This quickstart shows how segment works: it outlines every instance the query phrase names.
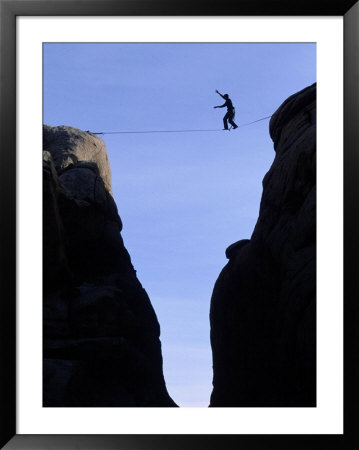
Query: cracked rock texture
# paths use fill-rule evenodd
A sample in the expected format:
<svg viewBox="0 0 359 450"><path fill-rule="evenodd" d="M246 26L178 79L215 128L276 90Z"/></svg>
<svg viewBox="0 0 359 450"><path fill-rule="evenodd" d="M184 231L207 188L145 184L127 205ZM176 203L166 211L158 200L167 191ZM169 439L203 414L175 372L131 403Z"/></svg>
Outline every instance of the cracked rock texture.
<svg viewBox="0 0 359 450"><path fill-rule="evenodd" d="M159 323L147 294L140 284L121 236L122 223L112 196L110 167L104 142L95 135L74 128L62 126L57 127L43 126L43 287L44 291L43 306L43 406L86 406L141 407L176 406L167 391L163 375Z"/></svg>
<svg viewBox="0 0 359 450"><path fill-rule="evenodd" d="M213 387L210 406L316 406L316 85L312 85L288 98L273 115L270 122L270 134L274 143L275 159L263 182L263 191L258 220L251 238L238 241L227 248L226 255L229 261L220 274L213 291L210 313L213 360Z"/></svg>

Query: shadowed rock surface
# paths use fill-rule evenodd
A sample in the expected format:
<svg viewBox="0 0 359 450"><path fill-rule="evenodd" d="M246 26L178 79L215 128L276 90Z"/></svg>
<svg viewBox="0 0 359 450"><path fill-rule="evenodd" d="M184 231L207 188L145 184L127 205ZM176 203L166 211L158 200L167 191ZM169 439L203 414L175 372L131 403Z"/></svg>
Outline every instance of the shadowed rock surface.
<svg viewBox="0 0 359 450"><path fill-rule="evenodd" d="M155 313L148 297L137 278L128 253L124 246L121 235L122 223L112 196L110 168L104 142L95 135L74 128L44 126L43 133L44 148L43 157L43 272L44 276L43 325L43 406L135 406L140 407L177 406L168 395L163 375L159 324Z"/></svg>
<svg viewBox="0 0 359 450"><path fill-rule="evenodd" d="M226 252L229 261L217 279L212 296L210 314L214 377L210 406L316 406L316 85L312 85L287 99L274 114L270 122L270 132L276 153L274 161L263 181L263 192L258 220L250 240L242 240L230 246Z"/></svg>

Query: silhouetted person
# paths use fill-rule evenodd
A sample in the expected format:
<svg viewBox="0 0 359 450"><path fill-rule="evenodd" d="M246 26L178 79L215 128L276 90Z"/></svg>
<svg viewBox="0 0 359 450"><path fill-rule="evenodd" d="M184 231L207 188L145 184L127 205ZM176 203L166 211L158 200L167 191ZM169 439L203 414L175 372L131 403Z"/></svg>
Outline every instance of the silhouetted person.
<svg viewBox="0 0 359 450"><path fill-rule="evenodd" d="M227 112L223 119L224 126L224 130L228 130L228 125L227 120L232 126L234 130L238 127L234 122L235 113L235 109L233 105L231 100L227 94L222 95L217 89L216 92L217 93L226 101L223 105L218 106L214 106L214 108L222 108L226 106L227 108Z"/></svg>

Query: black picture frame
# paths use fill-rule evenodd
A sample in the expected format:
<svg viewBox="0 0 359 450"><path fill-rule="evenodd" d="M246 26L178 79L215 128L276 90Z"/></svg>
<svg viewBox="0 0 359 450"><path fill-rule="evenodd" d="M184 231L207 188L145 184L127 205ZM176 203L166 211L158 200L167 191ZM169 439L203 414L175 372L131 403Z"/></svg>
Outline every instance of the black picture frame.
<svg viewBox="0 0 359 450"><path fill-rule="evenodd" d="M280 0L239 0L223 4L209 0L205 2L180 0L0 0L0 49L1 53L0 110L0 249L1 261L0 284L0 362L0 444L3 449L122 449L127 450L154 449L158 450L201 449L277 449L281 448L302 449L353 449L359 447L356 428L358 421L358 364L357 299L359 274L357 261L359 219L358 215L359 169L359 125L359 2L355 0L318 1L314 0L302 0L295 2ZM81 435L16 435L16 428L16 16L67 16L109 16L113 15L164 16L180 15L199 16L343 16L344 22L344 278L344 359L344 435Z"/></svg>

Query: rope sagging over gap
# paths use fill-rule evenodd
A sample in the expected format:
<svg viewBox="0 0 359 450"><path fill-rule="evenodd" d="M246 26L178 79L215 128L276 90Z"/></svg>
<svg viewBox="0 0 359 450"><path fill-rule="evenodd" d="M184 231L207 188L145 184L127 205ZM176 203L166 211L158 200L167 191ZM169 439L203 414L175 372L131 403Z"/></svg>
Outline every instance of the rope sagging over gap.
<svg viewBox="0 0 359 450"><path fill-rule="evenodd" d="M99 135L110 134L135 134L158 133L176 133L199 132L213 132L224 131L221 129L200 129L198 130L159 130L137 131L120 131L98 132L93 132L87 131L90 133ZM273 116L266 116L266 117L238 126L238 128L244 127L269 118Z"/></svg>

